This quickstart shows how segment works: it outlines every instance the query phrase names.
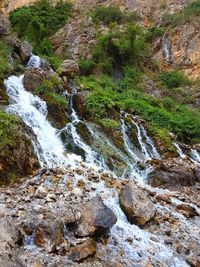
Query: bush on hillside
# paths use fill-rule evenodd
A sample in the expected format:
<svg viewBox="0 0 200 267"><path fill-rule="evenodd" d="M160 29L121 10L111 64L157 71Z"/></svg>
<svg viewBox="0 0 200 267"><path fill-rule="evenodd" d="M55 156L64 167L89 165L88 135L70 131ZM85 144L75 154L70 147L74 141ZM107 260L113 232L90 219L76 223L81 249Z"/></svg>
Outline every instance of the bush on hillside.
<svg viewBox="0 0 200 267"><path fill-rule="evenodd" d="M189 84L189 80L187 78L181 71L175 70L173 71L166 71L162 73L160 77L162 85L163 85L169 89L176 88Z"/></svg>
<svg viewBox="0 0 200 267"><path fill-rule="evenodd" d="M35 3L29 6L24 6L15 10L10 14L10 18L12 29L17 33L18 37L27 41L33 45L35 53L41 56L45 56L50 58L54 62L55 57L53 54L53 49L49 41L49 37L56 33L60 28L64 26L70 14L71 8L71 3L67 2L60 1L55 4L57 5L52 5L50 0L40 0Z"/></svg>
<svg viewBox="0 0 200 267"><path fill-rule="evenodd" d="M124 18L124 14L122 13L118 7L114 6L111 6L107 7L97 7L92 14L93 19L97 21L101 21L105 24L107 25L112 22L120 23L123 19Z"/></svg>

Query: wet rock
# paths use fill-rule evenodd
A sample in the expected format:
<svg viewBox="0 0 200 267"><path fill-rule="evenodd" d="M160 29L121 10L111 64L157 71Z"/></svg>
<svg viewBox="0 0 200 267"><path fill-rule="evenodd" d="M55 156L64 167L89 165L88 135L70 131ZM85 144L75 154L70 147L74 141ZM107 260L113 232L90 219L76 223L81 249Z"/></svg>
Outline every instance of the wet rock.
<svg viewBox="0 0 200 267"><path fill-rule="evenodd" d="M176 210L181 212L182 214L188 218L192 218L199 215L195 208L190 206L191 205L184 204L180 204L182 205L177 205Z"/></svg>
<svg viewBox="0 0 200 267"><path fill-rule="evenodd" d="M49 253L55 252L60 244L63 242L63 225L61 222L57 222L53 223L50 221L48 221L37 226L35 233L34 242L37 246L45 248L45 250Z"/></svg>
<svg viewBox="0 0 200 267"><path fill-rule="evenodd" d="M154 166L154 171L151 173L149 181L150 184L155 187L164 186L164 187L177 186L190 186L194 184L196 180L194 173L194 167L191 163L190 161L177 159L177 158L170 158L165 160L152 162Z"/></svg>
<svg viewBox="0 0 200 267"><path fill-rule="evenodd" d="M85 101L88 95L89 95L89 91L81 91L83 92L78 92L74 99L74 101L75 107L77 111L80 116L85 118L89 118L90 116L87 111L85 105Z"/></svg>
<svg viewBox="0 0 200 267"><path fill-rule="evenodd" d="M200 168L196 169L195 170L195 176L198 182L200 182Z"/></svg>
<svg viewBox="0 0 200 267"><path fill-rule="evenodd" d="M96 245L94 240L90 238L91 239L88 239L84 242L83 243L78 245L71 249L71 252L69 256L69 259L76 262L80 262L89 257L94 255L96 252Z"/></svg>
<svg viewBox="0 0 200 267"><path fill-rule="evenodd" d="M186 258L186 259L188 263L189 263L191 267L200 267L200 257L199 257L195 255L191 255Z"/></svg>
<svg viewBox="0 0 200 267"><path fill-rule="evenodd" d="M92 236L97 233L98 234L102 234L115 224L117 219L115 215L110 208L108 208L103 202L100 196L94 198L88 202L80 206L79 209L81 213L81 219L79 223L78 224L76 231L76 235L84 237L91 236Z"/></svg>
<svg viewBox="0 0 200 267"><path fill-rule="evenodd" d="M18 46L16 46L16 48L18 51L18 53L22 61L22 62L26 63L29 59L30 58L33 51L33 48L28 42L24 41L23 42L19 42Z"/></svg>
<svg viewBox="0 0 200 267"><path fill-rule="evenodd" d="M139 188L137 186L134 182L129 182L121 192L119 197L120 199L120 205L127 217L130 222L136 224L140 226L144 225L154 217L156 210L152 201L147 196L144 191L143 191Z"/></svg>
<svg viewBox="0 0 200 267"><path fill-rule="evenodd" d="M15 262L15 252L17 245L18 242L20 241L21 237L20 233L15 224L13 221L13 220L6 218L0 218L0 262L0 266L5 267L13 267Z"/></svg>
<svg viewBox="0 0 200 267"><path fill-rule="evenodd" d="M65 76L74 77L79 74L79 68L77 62L74 60L65 60L60 66L60 72L61 76Z"/></svg>

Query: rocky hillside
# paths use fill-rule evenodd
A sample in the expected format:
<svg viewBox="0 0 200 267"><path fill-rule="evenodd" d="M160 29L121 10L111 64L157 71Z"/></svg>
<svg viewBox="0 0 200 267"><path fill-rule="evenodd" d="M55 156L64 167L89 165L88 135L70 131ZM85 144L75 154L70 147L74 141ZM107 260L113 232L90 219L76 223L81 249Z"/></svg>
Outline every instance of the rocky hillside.
<svg viewBox="0 0 200 267"><path fill-rule="evenodd" d="M200 130L199 43L199 27L200 1L178 0L136 1L122 0L103 1L93 0L59 1L38 0L40 1L1 1L0 28L0 231L0 267L62 267L66 266L125 267L198 267L200 263L199 245L200 229Z"/></svg>

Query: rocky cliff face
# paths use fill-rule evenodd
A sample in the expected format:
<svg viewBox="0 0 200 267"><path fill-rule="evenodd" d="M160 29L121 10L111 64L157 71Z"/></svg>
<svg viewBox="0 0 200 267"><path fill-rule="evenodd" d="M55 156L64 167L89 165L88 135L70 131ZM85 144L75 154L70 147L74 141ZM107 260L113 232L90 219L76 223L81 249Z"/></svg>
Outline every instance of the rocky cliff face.
<svg viewBox="0 0 200 267"><path fill-rule="evenodd" d="M35 2L35 0L16 0L18 1L12 0L1 0L0 3L0 11L1 11L6 14L17 8L22 6L28 4Z"/></svg>
<svg viewBox="0 0 200 267"><path fill-rule="evenodd" d="M141 24L145 27L159 25L164 14L171 14L183 9L189 2L188 0L179 0L173 1L165 0L154 1L156 0L148 1L145 0L141 1L137 0L135 1L123 0L103 1L77 0L74 4L74 9L73 14L67 25L63 28L53 37L52 42L55 50L58 55L67 54L72 58L76 59L81 56L84 57L88 57L91 49L95 41L95 37L97 30L93 24L88 13L89 10L99 5L117 5L123 10L136 11L141 17ZM191 22L187 22L174 28L173 30L166 29L165 37L156 41L155 47L159 44L159 49L155 51L155 57L165 64L168 61L162 50L166 50L166 40L170 47L169 51L171 60L170 61L171 67L177 66L185 71L186 74L192 78L196 78L200 73L199 57L200 47L199 48L200 39L198 31L199 19L198 17ZM103 33L108 29L102 28L98 30Z"/></svg>

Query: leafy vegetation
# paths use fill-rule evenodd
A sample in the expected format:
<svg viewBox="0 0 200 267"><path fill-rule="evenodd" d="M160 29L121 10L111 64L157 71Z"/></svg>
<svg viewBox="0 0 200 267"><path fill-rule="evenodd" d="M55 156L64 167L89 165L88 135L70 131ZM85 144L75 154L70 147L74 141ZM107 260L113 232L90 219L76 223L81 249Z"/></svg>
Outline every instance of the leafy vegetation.
<svg viewBox="0 0 200 267"><path fill-rule="evenodd" d="M116 22L119 23L123 20L124 16L124 14L120 11L118 7L114 6L104 7L105 6L100 6L95 9L92 14L92 18L96 21L102 21L103 23L107 25L112 22Z"/></svg>
<svg viewBox="0 0 200 267"><path fill-rule="evenodd" d="M169 89L176 88L183 86L188 85L190 82L186 76L181 72L177 70L173 70L175 71L166 71L161 74L160 77L162 85Z"/></svg>
<svg viewBox="0 0 200 267"><path fill-rule="evenodd" d="M90 60L80 61L81 73L87 73L87 75L93 71L94 67L99 71L106 74L111 74L113 70L119 69L120 70L127 66L132 67L136 66L140 67L146 63L147 64L150 60L150 49L149 44L147 40L148 37L145 31L142 30L139 26L135 24L129 23L124 31L110 31L108 34L102 35L97 38L97 42L92 51L92 56Z"/></svg>
<svg viewBox="0 0 200 267"><path fill-rule="evenodd" d="M9 58L10 50L5 44L3 41L0 41L0 79L3 79L3 76L7 73L8 73L11 67L9 63Z"/></svg>
<svg viewBox="0 0 200 267"><path fill-rule="evenodd" d="M17 116L5 113L4 112L0 110L0 151L3 151L7 149L11 149L16 148L16 142L17 138L21 138L19 136L18 125L20 122L20 121Z"/></svg>
<svg viewBox="0 0 200 267"><path fill-rule="evenodd" d="M175 27L186 22L191 21L193 17L198 16L200 15L200 0L195 0L191 2L183 9L184 10L178 11L172 14L166 13L163 16L162 21L162 25L164 26L168 26Z"/></svg>
<svg viewBox="0 0 200 267"><path fill-rule="evenodd" d="M55 105L63 109L65 108L67 104L67 100L59 94L59 88L60 82L57 76L56 75L52 77L50 78L52 79L47 79L42 82L38 87L35 92L43 98L48 102L48 105L53 104L51 105Z"/></svg>
<svg viewBox="0 0 200 267"><path fill-rule="evenodd" d="M24 6L13 11L10 15L10 19L13 30L17 33L18 37L27 41L33 45L35 53L39 55L47 58L55 69L57 67L58 59L54 56L52 46L49 40L49 37L59 30L63 26L64 26L70 14L71 8L71 3L67 2L60 1L53 5L52 5L50 0L38 0L35 4L28 6Z"/></svg>
<svg viewBox="0 0 200 267"><path fill-rule="evenodd" d="M115 84L107 78L108 83L105 84L106 79L104 77L104 85L101 81L101 78L95 80L94 77L88 77L91 93L86 100L86 107L95 120L101 120L106 118L111 119L114 112L121 109L141 116L149 125L154 133L167 140L168 138L166 132L174 132L180 139L187 140L193 139L194 140L200 138L199 128L200 126L200 114L198 111L189 109L186 105L177 104L172 98L156 99L145 94L137 90L133 87L125 90L123 92L119 92L118 84ZM82 81L82 87L89 85L88 84L85 77Z"/></svg>

